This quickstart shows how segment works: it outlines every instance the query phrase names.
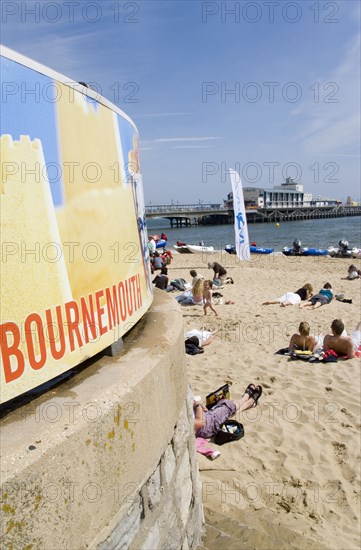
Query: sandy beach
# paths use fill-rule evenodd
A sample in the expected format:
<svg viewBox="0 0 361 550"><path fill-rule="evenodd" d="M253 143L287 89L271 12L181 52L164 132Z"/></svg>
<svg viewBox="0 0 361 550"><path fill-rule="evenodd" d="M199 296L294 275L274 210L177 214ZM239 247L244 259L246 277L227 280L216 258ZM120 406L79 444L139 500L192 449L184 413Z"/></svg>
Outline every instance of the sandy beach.
<svg viewBox="0 0 361 550"><path fill-rule="evenodd" d="M168 270L170 278L182 277L190 282L189 270L193 268L207 278L211 278L212 271L207 268L208 261L217 261L225 266L234 283L223 287L223 304L215 305L219 318L210 313L205 317L200 306L183 307L184 329L218 329L218 333L202 355L187 356L189 378L194 395L205 395L231 380L231 399L240 399L249 382L263 385L263 394L257 407L236 416L246 429L244 438L217 448L222 455L213 462L198 453L203 489L203 500L207 523L234 534L235 548L298 548L357 549L360 542L360 359L312 364L273 353L286 346L302 319L310 322L312 334L327 334L333 318L343 318L348 333L354 330L360 318L361 280L342 280L351 262L361 267L360 260L353 261L328 257L290 258L281 255L253 256L251 262L239 262L237 258L224 253L212 255L176 255ZM262 305L263 301L277 298L287 291L294 291L309 281L317 293L327 280L331 283L335 294L343 293L353 304L334 301L316 310L301 310L296 306ZM207 529L206 544L209 549L226 547L215 530ZM234 300L234 305L225 305L226 300Z"/></svg>

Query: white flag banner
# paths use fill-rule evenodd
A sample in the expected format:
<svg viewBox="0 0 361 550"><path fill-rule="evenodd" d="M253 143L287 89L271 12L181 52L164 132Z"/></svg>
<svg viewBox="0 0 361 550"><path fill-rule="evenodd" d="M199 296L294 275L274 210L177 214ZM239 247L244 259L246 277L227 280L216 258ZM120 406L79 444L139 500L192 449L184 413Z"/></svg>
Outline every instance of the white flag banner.
<svg viewBox="0 0 361 550"><path fill-rule="evenodd" d="M235 220L234 224L235 230L235 240L236 254L240 260L251 260L250 251L247 222L244 201L242 184L240 176L234 169L229 169L233 195L233 205Z"/></svg>

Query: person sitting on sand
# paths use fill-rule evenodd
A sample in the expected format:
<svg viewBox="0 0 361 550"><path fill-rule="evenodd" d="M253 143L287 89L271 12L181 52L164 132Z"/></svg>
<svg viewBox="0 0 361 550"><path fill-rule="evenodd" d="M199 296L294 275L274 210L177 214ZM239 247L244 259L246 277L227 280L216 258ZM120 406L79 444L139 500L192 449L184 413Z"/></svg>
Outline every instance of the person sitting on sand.
<svg viewBox="0 0 361 550"><path fill-rule="evenodd" d="M343 278L346 280L352 280L360 278L360 274L357 268L353 263L352 265L350 265L348 269L348 273L347 277Z"/></svg>
<svg viewBox="0 0 361 550"><path fill-rule="evenodd" d="M230 277L226 277L227 275L227 270L217 262L210 262L209 261L208 266L209 269L213 269L214 274L213 277L213 282L220 280L221 285L225 284L229 283L233 284L234 280Z"/></svg>
<svg viewBox="0 0 361 550"><path fill-rule="evenodd" d="M161 270L163 266L163 262L161 256L160 258L160 254L156 251L151 261L153 268L154 271L159 270Z"/></svg>
<svg viewBox="0 0 361 550"><path fill-rule="evenodd" d="M313 296L306 303L298 305L301 309L305 307L312 307L312 309L316 309L322 306L330 303L333 297L332 287L330 283L325 283L324 287L320 291L319 293Z"/></svg>
<svg viewBox="0 0 361 550"><path fill-rule="evenodd" d="M196 282L200 279L204 279L204 278L201 274L197 273L197 271L192 269L191 271L190 269L190 274L192 278L192 287L194 286Z"/></svg>
<svg viewBox="0 0 361 550"><path fill-rule="evenodd" d="M258 400L262 393L262 386L259 385L249 384L243 396L239 402L231 400L222 399L213 407L209 410L200 403L194 403L193 412L194 410L194 428L196 437L208 439L212 438L220 428L220 426L237 412L242 412L253 407L257 406Z"/></svg>
<svg viewBox="0 0 361 550"><path fill-rule="evenodd" d="M331 325L331 329L332 335L325 335L323 342L323 351L333 350L340 355L347 355L348 358L355 358L355 352L360 350L361 344L361 320L358 324L354 332L349 336L342 334L346 332L344 322L340 319L335 319Z"/></svg>
<svg viewBox="0 0 361 550"><path fill-rule="evenodd" d="M283 295L278 299L264 302L262 305L279 304L284 307L291 305L300 304L301 301L309 300L313 294L313 288L310 283L306 283L303 287L294 292L288 292Z"/></svg>
<svg viewBox="0 0 361 550"><path fill-rule="evenodd" d="M183 305L203 305L203 295L204 279L199 279L192 288L192 291L187 291L176 297L176 300Z"/></svg>
<svg viewBox="0 0 361 550"><path fill-rule="evenodd" d="M310 336L310 327L309 323L305 322L301 322L298 328L299 333L292 334L288 348L289 351L296 350L309 351L313 352L316 347L317 347L317 343L316 339L312 336Z"/></svg>
<svg viewBox="0 0 361 550"><path fill-rule="evenodd" d="M212 289L213 285L212 281L208 280L206 280L204 284L203 293L203 297L204 305L203 310L204 308L204 315L207 315L207 309L209 308L214 312L215 316L219 316L218 315L215 309L213 308L212 303Z"/></svg>
<svg viewBox="0 0 361 550"><path fill-rule="evenodd" d="M166 290L168 286L168 278L167 273L168 275L168 270L166 267L162 267L161 272L160 274L156 276L152 282L154 283L156 288L163 290Z"/></svg>

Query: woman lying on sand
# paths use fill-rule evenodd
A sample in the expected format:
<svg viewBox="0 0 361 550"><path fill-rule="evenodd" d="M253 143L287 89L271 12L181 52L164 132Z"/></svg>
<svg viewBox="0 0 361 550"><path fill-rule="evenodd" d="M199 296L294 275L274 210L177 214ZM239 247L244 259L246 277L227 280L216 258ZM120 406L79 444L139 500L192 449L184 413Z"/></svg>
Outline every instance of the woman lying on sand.
<svg viewBox="0 0 361 550"><path fill-rule="evenodd" d="M309 300L313 294L313 288L311 284L307 283L302 287L295 292L288 292L280 297L279 299L263 302L262 305L280 304L283 307L290 305L300 304L301 301Z"/></svg>
<svg viewBox="0 0 361 550"><path fill-rule="evenodd" d="M319 293L313 296L305 303L299 305L300 308L311 307L312 309L316 309L322 306L330 303L333 297L332 287L330 283L325 283L325 284Z"/></svg>
<svg viewBox="0 0 361 550"><path fill-rule="evenodd" d="M213 407L209 410L200 403L195 403L193 407L194 413L194 428L196 437L208 439L212 438L217 432L222 424L239 411L241 412L253 407L257 406L258 400L262 393L262 386L259 385L249 384L243 396L239 402L222 399Z"/></svg>

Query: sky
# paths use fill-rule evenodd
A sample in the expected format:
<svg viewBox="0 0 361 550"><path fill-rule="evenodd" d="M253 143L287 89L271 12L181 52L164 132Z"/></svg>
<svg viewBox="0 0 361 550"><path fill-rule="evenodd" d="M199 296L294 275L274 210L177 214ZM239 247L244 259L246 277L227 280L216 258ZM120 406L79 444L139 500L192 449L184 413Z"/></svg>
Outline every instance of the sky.
<svg viewBox="0 0 361 550"><path fill-rule="evenodd" d="M2 44L76 81L85 81L134 120L140 135L140 153L146 204L222 203L231 189L228 168L238 171L244 187L274 187L290 177L303 184L305 192L345 200L348 195L360 201L360 3L356 0L336 1L199 1L195 0L89 1L3 1L1 5L1 28Z"/></svg>

